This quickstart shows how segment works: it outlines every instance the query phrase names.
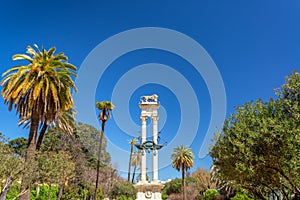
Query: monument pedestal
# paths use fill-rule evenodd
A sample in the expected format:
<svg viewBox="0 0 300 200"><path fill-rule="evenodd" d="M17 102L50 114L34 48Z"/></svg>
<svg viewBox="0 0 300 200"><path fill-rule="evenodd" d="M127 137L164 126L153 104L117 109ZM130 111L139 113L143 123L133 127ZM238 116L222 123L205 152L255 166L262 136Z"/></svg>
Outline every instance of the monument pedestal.
<svg viewBox="0 0 300 200"><path fill-rule="evenodd" d="M162 189L164 185L161 183L157 181L153 182L143 182L141 181L134 185L135 189L136 187L137 192L137 196L136 200L162 200L161 193Z"/></svg>

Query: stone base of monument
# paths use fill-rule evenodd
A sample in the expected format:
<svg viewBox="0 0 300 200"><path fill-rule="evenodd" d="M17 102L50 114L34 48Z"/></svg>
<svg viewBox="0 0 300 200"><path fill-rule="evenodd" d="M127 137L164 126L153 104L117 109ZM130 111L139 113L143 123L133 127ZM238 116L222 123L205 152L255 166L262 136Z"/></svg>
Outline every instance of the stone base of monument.
<svg viewBox="0 0 300 200"><path fill-rule="evenodd" d="M164 184L158 181L152 182L143 182L141 181L134 185L135 189L136 187L137 192L137 196L136 200L162 200L162 194L161 194Z"/></svg>

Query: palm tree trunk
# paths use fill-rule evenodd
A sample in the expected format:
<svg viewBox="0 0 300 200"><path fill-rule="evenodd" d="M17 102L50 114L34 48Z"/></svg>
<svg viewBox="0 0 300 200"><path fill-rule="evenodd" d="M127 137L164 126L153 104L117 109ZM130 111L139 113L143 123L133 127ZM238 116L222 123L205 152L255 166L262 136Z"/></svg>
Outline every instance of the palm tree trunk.
<svg viewBox="0 0 300 200"><path fill-rule="evenodd" d="M134 183L134 180L137 166L135 163L134 168L132 178L131 183Z"/></svg>
<svg viewBox="0 0 300 200"><path fill-rule="evenodd" d="M36 147L36 140L38 129L39 122L38 115L38 114L35 108L33 108L33 113L32 113L30 129L29 133L27 150L25 158L25 168L22 179L21 186L21 191L25 191L26 189L26 192L20 196L20 200L30 200L30 179L31 173L27 172L30 170L28 169L34 160Z"/></svg>
<svg viewBox="0 0 300 200"><path fill-rule="evenodd" d="M96 200L97 196L98 188L99 175L100 169L100 159L101 157L102 143L104 135L104 133L105 121L102 121L102 129L100 135L100 139L98 153L97 169L96 182L95 192L94 199Z"/></svg>
<svg viewBox="0 0 300 200"><path fill-rule="evenodd" d="M39 151L43 140L43 138L48 127L48 126L45 121L39 135L36 146L36 150Z"/></svg>
<svg viewBox="0 0 300 200"><path fill-rule="evenodd" d="M185 168L183 163L182 166L182 186L183 196L183 200L186 200L186 190L185 175Z"/></svg>
<svg viewBox="0 0 300 200"><path fill-rule="evenodd" d="M130 182L130 177L131 167L131 163L133 152L133 144L131 144L131 148L129 162L128 175L128 182Z"/></svg>

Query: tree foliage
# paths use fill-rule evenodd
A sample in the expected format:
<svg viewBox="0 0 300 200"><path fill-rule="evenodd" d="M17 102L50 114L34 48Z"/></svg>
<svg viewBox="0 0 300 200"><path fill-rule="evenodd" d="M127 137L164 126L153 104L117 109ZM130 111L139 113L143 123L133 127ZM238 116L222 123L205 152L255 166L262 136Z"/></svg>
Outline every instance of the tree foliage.
<svg viewBox="0 0 300 200"><path fill-rule="evenodd" d="M212 180L211 173L206 169L198 167L192 174L192 177L197 180L198 186L198 190L199 188L200 193L204 193L207 189L215 189L216 187L216 182Z"/></svg>
<svg viewBox="0 0 300 200"><path fill-rule="evenodd" d="M266 198L270 193L276 194L278 190L285 199L289 199L292 194L300 195L300 179L298 178L300 174L300 161L299 157L300 153L300 77L297 72L293 72L286 80L282 87L276 90L277 98L264 102L262 100L252 101L237 107L235 113L225 120L222 132L217 133L217 140L210 152L218 179L230 183L234 186L248 191L258 198Z"/></svg>
<svg viewBox="0 0 300 200"><path fill-rule="evenodd" d="M74 176L68 176L68 179L71 185L76 185L80 187L76 191L81 194L77 194L88 197L93 193L95 188L94 183L96 179L97 151L99 143L99 133L101 132L94 127L80 122L75 126L74 134L63 134L60 129L56 128L50 128L48 132L45 134L45 138L43 144L41 148L41 152L45 152L46 155L49 152L59 157L62 156L62 157L66 156L70 159L66 159L70 164L74 163L75 169L73 170ZM103 164L101 168L99 179L99 184L101 184L101 188L99 188L106 196L114 181L118 180L118 176L114 169L109 165L110 161L110 156L106 149L106 138L103 138L103 147L102 151L103 159ZM68 188L66 191L73 190L73 186ZM88 192L88 194L84 193Z"/></svg>
<svg viewBox="0 0 300 200"><path fill-rule="evenodd" d="M192 149L182 145L178 147L173 149L173 152L171 156L172 162L172 167L179 171L181 170L182 174L182 185L183 191L182 189L183 195L183 199L185 200L186 198L186 188L185 175L186 171L192 167L193 167L194 163L193 159L194 157L194 153L193 155Z"/></svg>
<svg viewBox="0 0 300 200"><path fill-rule="evenodd" d="M245 194L243 193L238 193L232 198L230 199L233 200L250 200L252 199Z"/></svg>
<svg viewBox="0 0 300 200"><path fill-rule="evenodd" d="M14 150L8 145L7 144L8 140L0 133L0 161L1 165L0 170L0 190L1 188L0 195L0 200L4 200L13 183L21 177L21 173L23 172L24 168L24 160L21 156L16 156Z"/></svg>
<svg viewBox="0 0 300 200"><path fill-rule="evenodd" d="M39 174L39 181L42 183L47 183L51 185L56 184L58 185L65 184L66 181L74 176L75 164L72 160L70 155L67 152L63 151L56 152L52 151L47 151L45 152L39 152L36 158L38 164Z"/></svg>
<svg viewBox="0 0 300 200"><path fill-rule="evenodd" d="M16 138L12 140L11 139L8 143L8 145L12 150L13 148L14 153L18 156L22 156L23 157L25 156L28 140L26 138L22 137L20 138Z"/></svg>
<svg viewBox="0 0 300 200"><path fill-rule="evenodd" d="M138 151L133 153L132 156L131 161L131 165L134 167L132 177L131 183L134 183L136 172L139 168L140 170L141 160L141 153L139 149ZM146 172L146 177L147 179L147 175L148 175Z"/></svg>
<svg viewBox="0 0 300 200"><path fill-rule="evenodd" d="M215 189L208 189L204 192L204 196L205 200L214 200L217 195L218 195L218 191Z"/></svg>
<svg viewBox="0 0 300 200"><path fill-rule="evenodd" d="M117 199L122 196L124 196L128 198L130 197L130 198L134 199L136 195L136 191L134 187L133 188L133 184L127 181L121 181L114 183L111 190L110 191L110 197L116 199Z"/></svg>
<svg viewBox="0 0 300 200"><path fill-rule="evenodd" d="M62 53L55 54L56 47L49 48L48 52L45 48L40 49L35 43L34 47L28 46L27 49L26 54L17 54L13 56L13 60L21 60L27 63L27 65L20 65L12 67L2 74L4 77L0 84L3 86L1 93L5 103L9 105L8 108L10 111L14 107L19 116L19 125L23 124L30 126L25 163L26 163L25 167L31 166L32 162L34 162L34 158L37 145L39 127L40 128L43 123L45 127L56 121L64 113L73 108L72 90L77 90L71 77L76 77L76 67L66 61L69 59ZM30 177L23 173L22 186L22 190L27 191L19 198L22 200L29 200L30 196Z"/></svg>
<svg viewBox="0 0 300 200"><path fill-rule="evenodd" d="M137 138L134 138L130 140L129 143L131 148L130 153L129 160L128 175L128 182L130 181L131 167L133 164L132 159L134 152L134 146L137 142L138 141ZM135 178L131 179L134 180L134 179Z"/></svg>
<svg viewBox="0 0 300 200"><path fill-rule="evenodd" d="M181 196L182 190L182 179L177 178L165 183L165 184L163 188L162 193L168 195L170 199L182 198L182 194ZM196 179L192 177L187 177L186 179L187 195L187 199L191 200L196 199L199 194L198 183Z"/></svg>

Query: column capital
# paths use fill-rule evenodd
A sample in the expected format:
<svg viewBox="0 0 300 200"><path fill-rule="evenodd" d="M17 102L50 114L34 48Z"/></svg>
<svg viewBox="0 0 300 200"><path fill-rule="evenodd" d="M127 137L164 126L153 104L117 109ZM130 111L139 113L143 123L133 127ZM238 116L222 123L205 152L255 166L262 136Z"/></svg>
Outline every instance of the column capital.
<svg viewBox="0 0 300 200"><path fill-rule="evenodd" d="M140 116L140 119L142 122L147 120L148 118L148 116Z"/></svg>
<svg viewBox="0 0 300 200"><path fill-rule="evenodd" d="M158 121L159 117L157 116L151 116L152 121Z"/></svg>

